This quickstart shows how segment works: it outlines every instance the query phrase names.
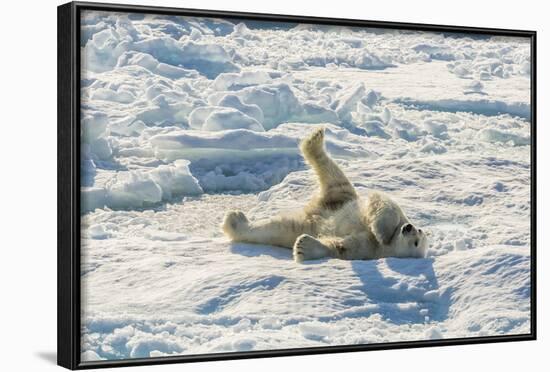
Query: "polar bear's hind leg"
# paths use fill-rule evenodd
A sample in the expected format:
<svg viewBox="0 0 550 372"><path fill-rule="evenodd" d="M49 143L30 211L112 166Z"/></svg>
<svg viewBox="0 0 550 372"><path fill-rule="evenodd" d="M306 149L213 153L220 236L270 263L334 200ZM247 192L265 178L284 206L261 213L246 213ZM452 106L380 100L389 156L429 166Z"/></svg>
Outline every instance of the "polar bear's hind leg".
<svg viewBox="0 0 550 372"><path fill-rule="evenodd" d="M320 193L319 198L313 201L311 208L315 209L315 206L332 210L338 209L348 201L356 199L357 195L352 185L338 165L328 155L325 150L324 143L324 129L320 128L302 142L300 147L303 155L306 160L312 167L319 179Z"/></svg>
<svg viewBox="0 0 550 372"><path fill-rule="evenodd" d="M244 234L249 228L248 224L248 220L242 211L232 211L227 213L222 224L222 228L225 234L234 240L238 240L240 236Z"/></svg>
<svg viewBox="0 0 550 372"><path fill-rule="evenodd" d="M311 222L299 215L295 216L279 216L269 219L251 222L249 222L245 215L239 211L233 211L226 214L222 227L225 234L234 242L239 242L257 244L275 245L292 249L295 241L297 237L305 233L312 234L316 232Z"/></svg>

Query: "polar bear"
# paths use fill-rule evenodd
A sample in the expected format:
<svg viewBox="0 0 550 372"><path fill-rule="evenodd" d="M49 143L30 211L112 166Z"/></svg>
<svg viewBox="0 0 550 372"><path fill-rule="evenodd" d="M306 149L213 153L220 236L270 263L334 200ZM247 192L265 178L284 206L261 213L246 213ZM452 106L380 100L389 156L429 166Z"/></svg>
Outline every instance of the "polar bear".
<svg viewBox="0 0 550 372"><path fill-rule="evenodd" d="M426 233L412 224L398 204L382 193L370 192L366 201L360 199L352 185L338 165L328 155L324 147L324 129L318 129L301 143L300 148L305 159L317 175L319 187L319 194L309 202L304 209L295 213L282 215L265 220L251 222L241 211L232 211L226 214L222 227L223 231L232 241L280 246L292 249L294 260L298 262L328 257L350 260L361 260L388 257L425 257L428 244Z"/></svg>

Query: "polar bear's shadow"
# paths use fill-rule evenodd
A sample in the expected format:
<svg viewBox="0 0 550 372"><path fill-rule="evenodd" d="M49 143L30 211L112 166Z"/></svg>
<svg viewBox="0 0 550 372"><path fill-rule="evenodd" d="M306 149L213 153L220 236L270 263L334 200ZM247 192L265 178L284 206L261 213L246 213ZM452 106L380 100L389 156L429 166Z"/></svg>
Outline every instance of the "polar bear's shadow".
<svg viewBox="0 0 550 372"><path fill-rule="evenodd" d="M397 324L425 323L427 315L429 321L444 321L448 316L451 294L449 290L441 291L433 266L435 258L415 259L388 258L377 260L351 260L351 268L359 280L359 284L351 287L357 295L347 298L342 304L350 310L345 317L367 317L374 314L380 314L384 320ZM284 248L273 246L242 243L231 243L230 252L247 257L255 257L268 256L275 259L284 261L293 260L291 250ZM313 266L323 264L333 259L325 258L305 262L300 265ZM384 273L380 270L385 264ZM414 282L420 283L417 285L410 285Z"/></svg>
<svg viewBox="0 0 550 372"><path fill-rule="evenodd" d="M367 316L375 313L379 314L387 321L398 324L411 323L424 323L428 321L442 321L447 319L450 305L450 290L441 291L433 266L434 258L413 259L388 258L380 260L360 261L352 261L351 265L361 283L357 288L364 294L365 298L357 298L350 300L348 305L353 306L368 304L376 305L375 310L368 310L369 314L356 314L360 316ZM384 275L380 269L384 262L387 267Z"/></svg>

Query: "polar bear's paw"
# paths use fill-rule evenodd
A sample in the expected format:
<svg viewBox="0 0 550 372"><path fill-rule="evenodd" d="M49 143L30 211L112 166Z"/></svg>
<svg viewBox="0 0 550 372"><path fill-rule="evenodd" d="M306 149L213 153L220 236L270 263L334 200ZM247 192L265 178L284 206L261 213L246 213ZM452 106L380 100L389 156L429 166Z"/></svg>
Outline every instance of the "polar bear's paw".
<svg viewBox="0 0 550 372"><path fill-rule="evenodd" d="M324 135L324 128L319 128L314 131L310 136L303 140L301 147L302 152L306 155L310 154L314 154L318 152L323 151Z"/></svg>
<svg viewBox="0 0 550 372"><path fill-rule="evenodd" d="M319 241L313 237L307 234L303 234L297 238L293 247L293 256L295 261L299 263L308 260L312 260L327 257L329 254L328 248Z"/></svg>
<svg viewBox="0 0 550 372"><path fill-rule="evenodd" d="M248 229L248 220L244 213L240 211L231 211L226 214L222 226L223 230L230 238L234 239L238 239L240 235Z"/></svg>

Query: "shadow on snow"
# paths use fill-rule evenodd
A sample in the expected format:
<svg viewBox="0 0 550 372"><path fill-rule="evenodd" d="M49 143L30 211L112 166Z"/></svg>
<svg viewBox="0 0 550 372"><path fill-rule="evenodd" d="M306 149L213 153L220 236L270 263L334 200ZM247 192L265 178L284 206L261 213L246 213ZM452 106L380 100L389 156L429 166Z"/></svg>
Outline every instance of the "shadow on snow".
<svg viewBox="0 0 550 372"><path fill-rule="evenodd" d="M346 288L358 293L354 298L345 298L341 304L347 309L339 315L320 316L319 321L327 321L339 318L359 318L379 314L384 320L397 324L413 324L424 323L428 321L442 321L447 319L451 300L451 293L450 289L441 292L439 283L433 267L434 258L414 259L389 258L378 260L357 260L351 261L351 267L361 284ZM292 251L286 248L239 243L233 243L230 248L231 252L247 257L253 257L268 256L278 260L292 260ZM396 275L384 275L379 268L384 264ZM330 259L307 261L304 265L317 265Z"/></svg>

